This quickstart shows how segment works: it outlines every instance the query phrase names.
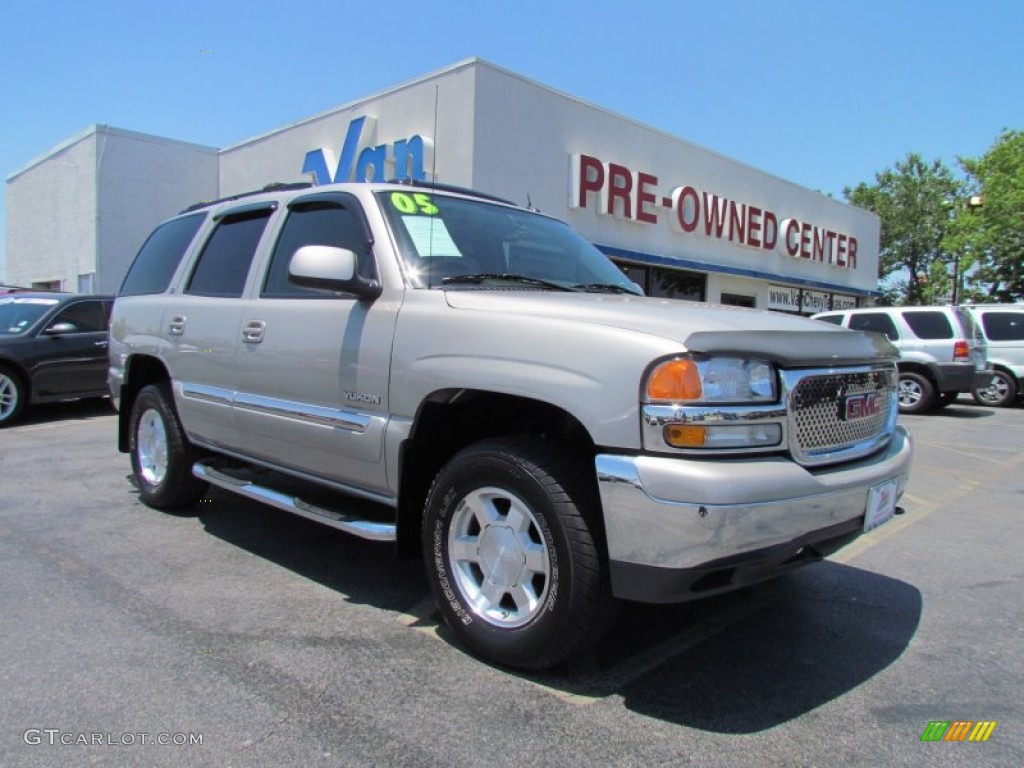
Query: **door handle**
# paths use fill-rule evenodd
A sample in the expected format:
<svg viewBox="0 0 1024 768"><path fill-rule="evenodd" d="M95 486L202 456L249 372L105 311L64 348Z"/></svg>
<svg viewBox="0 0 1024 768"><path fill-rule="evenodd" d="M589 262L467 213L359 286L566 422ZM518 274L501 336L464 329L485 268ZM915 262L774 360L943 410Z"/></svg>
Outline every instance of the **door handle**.
<svg viewBox="0 0 1024 768"><path fill-rule="evenodd" d="M99 347L107 347L109 343L105 340L99 340L94 342L94 346Z"/></svg>
<svg viewBox="0 0 1024 768"><path fill-rule="evenodd" d="M260 343L263 339L266 325L264 321L248 321L242 331L242 340L246 343Z"/></svg>
<svg viewBox="0 0 1024 768"><path fill-rule="evenodd" d="M186 321L187 320L186 316L179 315L172 318L169 324L169 332L171 335L180 336L184 334Z"/></svg>

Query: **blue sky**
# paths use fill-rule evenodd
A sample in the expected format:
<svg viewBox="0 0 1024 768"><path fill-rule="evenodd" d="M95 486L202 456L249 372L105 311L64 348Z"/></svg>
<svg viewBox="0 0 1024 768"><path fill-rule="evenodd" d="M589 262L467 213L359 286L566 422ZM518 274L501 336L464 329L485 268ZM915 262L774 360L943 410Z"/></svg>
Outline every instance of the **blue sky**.
<svg viewBox="0 0 1024 768"><path fill-rule="evenodd" d="M0 11L0 171L5 178L70 136L99 123L220 148L474 56L810 188L840 196L843 187L867 181L911 151L955 165L956 157L984 154L1004 128L1024 129L1024 3L1019 0L799 0L711 2L707 0L538 0L365 3L345 0L165 2L8 0ZM0 201L0 278L6 246L5 208Z"/></svg>

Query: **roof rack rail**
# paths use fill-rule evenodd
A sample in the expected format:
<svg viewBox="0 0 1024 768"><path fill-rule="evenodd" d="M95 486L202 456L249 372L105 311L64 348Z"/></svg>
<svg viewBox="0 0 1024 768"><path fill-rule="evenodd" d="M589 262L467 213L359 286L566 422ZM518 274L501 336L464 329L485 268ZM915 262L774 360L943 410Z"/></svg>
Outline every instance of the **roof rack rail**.
<svg viewBox="0 0 1024 768"><path fill-rule="evenodd" d="M266 185L260 189L212 200L200 201L193 204L187 207L180 212L182 214L191 212L217 204L225 202L232 201L251 196L272 192L297 190L309 188L313 186L310 182L295 182L291 183L279 182L275 182Z"/></svg>
<svg viewBox="0 0 1024 768"><path fill-rule="evenodd" d="M482 192L466 187L443 183L423 180L418 180L407 178L400 179L391 179L389 183L433 189L439 191L456 193L511 205L517 205L515 202L492 194Z"/></svg>

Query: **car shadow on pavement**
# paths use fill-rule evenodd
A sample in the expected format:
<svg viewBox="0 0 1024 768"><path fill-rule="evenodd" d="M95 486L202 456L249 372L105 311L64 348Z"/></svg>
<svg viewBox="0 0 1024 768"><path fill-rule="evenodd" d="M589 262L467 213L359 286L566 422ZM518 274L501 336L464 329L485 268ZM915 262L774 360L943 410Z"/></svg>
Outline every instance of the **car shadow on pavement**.
<svg viewBox="0 0 1024 768"><path fill-rule="evenodd" d="M15 431L20 427L64 421L80 421L114 415L116 412L109 398L88 398L72 401L34 405L26 408L17 421L4 431Z"/></svg>
<svg viewBox="0 0 1024 768"><path fill-rule="evenodd" d="M585 703L618 694L630 710L688 727L733 734L762 731L798 717L856 688L889 666L905 651L916 631L923 610L920 591L901 581L846 565L826 561L809 566L780 579L736 592L676 605L621 604L605 639L588 655L547 673L526 673L496 668L499 672L523 679L568 700ZM409 616L408 624L463 652L433 609L422 561L398 559L392 545L368 542L213 488L196 510L207 532L335 591L351 602L370 605Z"/></svg>
<svg viewBox="0 0 1024 768"><path fill-rule="evenodd" d="M208 533L340 593L351 602L368 604L389 610L405 612L425 597L429 589L421 561L398 559L393 544L367 541L286 512L275 509L216 488L212 488L194 510ZM351 505L373 507L373 503L352 499ZM345 511L356 512L351 506Z"/></svg>

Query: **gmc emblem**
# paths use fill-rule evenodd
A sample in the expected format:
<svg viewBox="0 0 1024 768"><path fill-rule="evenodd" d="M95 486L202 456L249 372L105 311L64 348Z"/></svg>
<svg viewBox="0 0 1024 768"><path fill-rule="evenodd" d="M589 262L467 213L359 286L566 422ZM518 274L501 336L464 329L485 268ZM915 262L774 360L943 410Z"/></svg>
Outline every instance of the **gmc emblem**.
<svg viewBox="0 0 1024 768"><path fill-rule="evenodd" d="M879 413L881 409L881 403L878 393L870 392L861 394L851 395L847 397L841 402L840 413L841 420L846 421L858 420L870 417Z"/></svg>

